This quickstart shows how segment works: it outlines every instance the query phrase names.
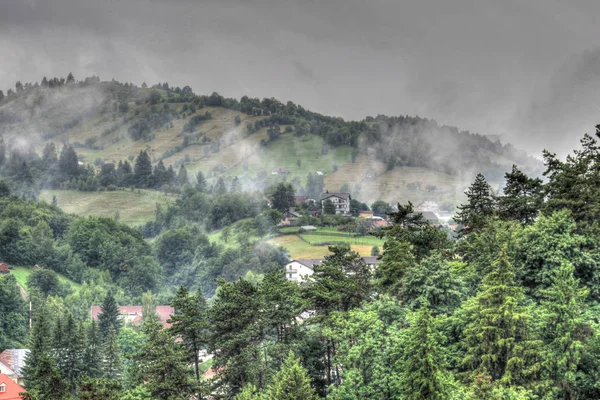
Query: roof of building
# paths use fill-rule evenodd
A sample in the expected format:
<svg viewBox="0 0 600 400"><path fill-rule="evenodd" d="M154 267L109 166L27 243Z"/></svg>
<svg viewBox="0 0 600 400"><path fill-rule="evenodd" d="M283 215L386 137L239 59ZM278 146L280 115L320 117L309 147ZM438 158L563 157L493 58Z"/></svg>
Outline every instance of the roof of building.
<svg viewBox="0 0 600 400"><path fill-rule="evenodd" d="M285 213L287 217L289 214L289 216L299 218L303 216L293 207L289 207L291 208L287 209Z"/></svg>
<svg viewBox="0 0 600 400"><path fill-rule="evenodd" d="M296 259L291 261L292 262L297 262L307 267L308 268L313 269L314 265L317 265L322 263L322 259Z"/></svg>
<svg viewBox="0 0 600 400"><path fill-rule="evenodd" d="M309 231L316 230L317 230L317 228L311 225L305 225L300 227L305 230L311 230Z"/></svg>
<svg viewBox="0 0 600 400"><path fill-rule="evenodd" d="M361 257L361 261L368 265L375 265L382 261L380 260L379 260L377 256L363 256L365 257Z"/></svg>
<svg viewBox="0 0 600 400"><path fill-rule="evenodd" d="M423 218L427 221L438 221L439 219L437 215L434 212L430 211L421 211L417 213L414 214L422 214Z"/></svg>
<svg viewBox="0 0 600 400"><path fill-rule="evenodd" d="M23 398L18 394L27 391L11 379L5 374L0 374L0 386L4 386L4 391L0 392L0 400L20 400Z"/></svg>
<svg viewBox="0 0 600 400"><path fill-rule="evenodd" d="M19 376L22 376L22 370L25 365L25 360L28 353L30 349L5 349L0 355L0 361L9 368L15 373Z"/></svg>
<svg viewBox="0 0 600 400"><path fill-rule="evenodd" d="M119 306L119 309L122 315L126 315L133 316L132 323L141 322L142 312L143 306ZM156 311L159 317L159 320L164 327L169 327L172 325L166 322L175 311L173 307L169 306L157 306ZM98 316L100 313L100 306L93 305L91 308L91 312L93 320L98 320Z"/></svg>
<svg viewBox="0 0 600 400"><path fill-rule="evenodd" d="M330 197L337 197L341 198L345 200L349 200L351 197L349 193L337 192L331 192L329 193L322 193L321 196L321 200L324 200Z"/></svg>
<svg viewBox="0 0 600 400"><path fill-rule="evenodd" d="M292 262L297 262L307 267L307 268L314 269L314 266L320 264L324 261L321 259L296 259L291 261ZM373 265L378 264L382 260L378 260L376 256L363 256L365 257L361 257L361 261L366 264L369 265Z"/></svg>

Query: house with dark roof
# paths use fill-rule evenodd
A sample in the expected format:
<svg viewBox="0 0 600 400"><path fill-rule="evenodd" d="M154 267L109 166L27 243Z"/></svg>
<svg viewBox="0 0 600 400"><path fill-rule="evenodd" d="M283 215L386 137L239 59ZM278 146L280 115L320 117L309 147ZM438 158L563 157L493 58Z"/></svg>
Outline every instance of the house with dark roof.
<svg viewBox="0 0 600 400"><path fill-rule="evenodd" d="M0 373L0 400L23 400L19 393L23 393L27 391L24 388L4 374Z"/></svg>
<svg viewBox="0 0 600 400"><path fill-rule="evenodd" d="M119 306L119 310L121 314L121 319L125 325L126 324L138 325L142 323L143 319L142 306ZM165 329L173 325L167 322L174 313L175 311L173 307L169 306L157 306L156 311L160 322ZM98 316L101 312L100 306L94 305L91 308L91 318L98 322Z"/></svg>
<svg viewBox="0 0 600 400"><path fill-rule="evenodd" d="M337 192L333 192L331 193L322 193L320 199L322 208L326 207L325 206L325 201L330 200L333 204L337 214L346 215L350 213L350 205L351 197L349 193Z"/></svg>

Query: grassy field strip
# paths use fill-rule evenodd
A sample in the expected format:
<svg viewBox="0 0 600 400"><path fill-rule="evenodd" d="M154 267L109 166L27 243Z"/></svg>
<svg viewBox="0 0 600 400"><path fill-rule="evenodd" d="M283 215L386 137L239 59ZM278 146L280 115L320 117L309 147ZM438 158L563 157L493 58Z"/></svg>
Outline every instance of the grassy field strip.
<svg viewBox="0 0 600 400"><path fill-rule="evenodd" d="M298 235L282 235L269 240L270 243L285 248L292 259L301 258L322 258L327 255L331 254L328 249L328 246L315 246L304 240ZM358 244L346 241L346 243L350 243L351 250L355 251L362 256L369 256L371 253L372 247L377 244ZM342 243L339 239L336 241ZM382 245L382 241L381 243L377 245Z"/></svg>
<svg viewBox="0 0 600 400"><path fill-rule="evenodd" d="M165 205L169 202L173 202L176 198L172 196L166 196L158 191L146 190L124 190L93 192L87 192L72 190L43 190L40 194L40 199L50 203L55 195L59 206L65 212L83 216L93 216L114 217L118 210L120 222L133 226L142 225L146 222L155 219L156 204Z"/></svg>
<svg viewBox="0 0 600 400"><path fill-rule="evenodd" d="M17 281L23 288L27 289L27 279L32 272L32 268L30 268L19 266L14 266L10 272L14 277ZM61 283L68 283L75 293L81 288L81 285L67 278L60 274L57 275Z"/></svg>

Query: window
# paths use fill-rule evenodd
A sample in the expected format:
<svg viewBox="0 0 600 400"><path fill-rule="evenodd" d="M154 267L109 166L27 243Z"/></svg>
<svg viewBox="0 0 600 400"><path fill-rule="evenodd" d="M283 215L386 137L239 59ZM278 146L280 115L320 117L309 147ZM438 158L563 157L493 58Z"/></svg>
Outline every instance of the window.
<svg viewBox="0 0 600 400"><path fill-rule="evenodd" d="M6 386L7 385L3 383L1 384L0 385L0 393L3 392L5 392Z"/></svg>
<svg viewBox="0 0 600 400"><path fill-rule="evenodd" d="M292 273L290 273L288 274L290 279L292 278Z"/></svg>

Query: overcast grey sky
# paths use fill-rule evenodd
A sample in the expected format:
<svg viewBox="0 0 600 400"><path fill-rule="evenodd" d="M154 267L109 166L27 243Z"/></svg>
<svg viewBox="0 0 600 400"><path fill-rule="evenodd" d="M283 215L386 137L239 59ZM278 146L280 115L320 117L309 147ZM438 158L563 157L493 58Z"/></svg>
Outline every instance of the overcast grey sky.
<svg viewBox="0 0 600 400"><path fill-rule="evenodd" d="M197 94L216 91L227 96L275 97L283 101L291 100L313 110L350 119L360 119L368 115L418 115L480 133L499 134L536 155L545 147L562 154L572 149L584 132L593 132L595 123L600 123L600 29L600 2L596 0L557 1L553 0L417 0L413 1L373 0L0 0L0 88L11 88L18 79L24 82L40 80L42 76L66 76L71 70L77 78L97 74L103 79L152 83L168 81L172 86L190 85Z"/></svg>

